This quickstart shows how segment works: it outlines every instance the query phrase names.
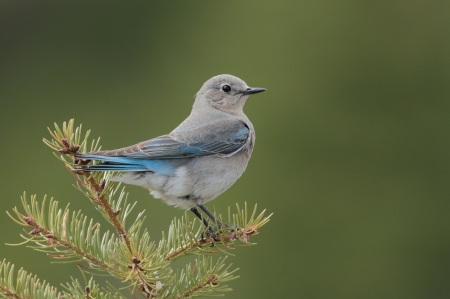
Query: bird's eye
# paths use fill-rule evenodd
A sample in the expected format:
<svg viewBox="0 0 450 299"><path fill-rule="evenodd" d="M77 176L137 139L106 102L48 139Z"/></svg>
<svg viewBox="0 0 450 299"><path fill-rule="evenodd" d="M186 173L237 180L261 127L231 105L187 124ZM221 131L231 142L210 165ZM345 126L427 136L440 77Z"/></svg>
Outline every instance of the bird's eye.
<svg viewBox="0 0 450 299"><path fill-rule="evenodd" d="M222 91L227 92L227 93L231 91L231 86L227 84L222 86Z"/></svg>

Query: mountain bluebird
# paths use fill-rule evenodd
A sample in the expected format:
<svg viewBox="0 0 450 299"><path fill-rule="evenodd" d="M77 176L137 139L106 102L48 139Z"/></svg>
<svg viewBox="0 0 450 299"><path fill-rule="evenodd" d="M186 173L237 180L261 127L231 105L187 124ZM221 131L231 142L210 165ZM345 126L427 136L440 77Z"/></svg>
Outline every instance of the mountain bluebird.
<svg viewBox="0 0 450 299"><path fill-rule="evenodd" d="M190 210L208 226L208 222L199 214L198 207L202 210L215 222L214 216L207 210L204 204L214 199L233 185L245 170L252 153L255 141L255 132L252 124L243 111L243 107L248 97L253 94L265 91L265 88L252 88L239 78L229 75L218 75L206 81L196 96L191 113L179 126L170 133L127 147L114 150L100 151L77 155L78 159L100 161L101 163L83 168L82 171L117 171L124 172L121 176L115 177L112 180L140 186L149 190L151 195L162 200L168 204Z"/></svg>

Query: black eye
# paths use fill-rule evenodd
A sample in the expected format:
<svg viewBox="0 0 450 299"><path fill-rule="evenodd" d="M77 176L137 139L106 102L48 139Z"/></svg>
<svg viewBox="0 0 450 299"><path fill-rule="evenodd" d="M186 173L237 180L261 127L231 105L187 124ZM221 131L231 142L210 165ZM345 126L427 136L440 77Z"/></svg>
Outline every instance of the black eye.
<svg viewBox="0 0 450 299"><path fill-rule="evenodd" d="M222 87L222 91L227 92L227 93L231 91L231 86L226 84L227 85L223 85Z"/></svg>

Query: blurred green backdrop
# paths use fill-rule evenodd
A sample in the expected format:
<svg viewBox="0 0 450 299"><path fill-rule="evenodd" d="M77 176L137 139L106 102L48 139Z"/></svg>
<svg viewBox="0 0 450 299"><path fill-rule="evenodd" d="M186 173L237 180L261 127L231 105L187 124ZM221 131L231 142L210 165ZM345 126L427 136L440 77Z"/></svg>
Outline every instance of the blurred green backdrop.
<svg viewBox="0 0 450 299"><path fill-rule="evenodd" d="M21 229L6 216L5 211L19 205L21 193L53 196L63 204L71 202L71 209L81 209L90 216L98 218L91 205L71 185L74 181L41 140L48 135L46 127L73 118L87 129L93 129L91 137L101 136L104 150L121 147L169 132L190 113L194 95L207 79L217 74L228 73L241 77L251 86L267 87L268 91L249 100L245 110L257 131L256 147L246 173L232 188L212 203L223 213L228 206L246 201L275 213L272 220L253 240L258 246L238 249L230 260L239 269L240 279L229 283L234 289L226 298L450 298L450 157L450 1L204 1L90 2L22 1L2 0L0 4L0 75L1 181L0 221L1 233L0 256L58 285L80 275L74 265L51 264L49 258L24 246L12 247L3 244L20 242ZM148 210L147 226L156 240L174 217L184 213L148 196L147 190L128 186L131 199L139 200L138 209Z"/></svg>

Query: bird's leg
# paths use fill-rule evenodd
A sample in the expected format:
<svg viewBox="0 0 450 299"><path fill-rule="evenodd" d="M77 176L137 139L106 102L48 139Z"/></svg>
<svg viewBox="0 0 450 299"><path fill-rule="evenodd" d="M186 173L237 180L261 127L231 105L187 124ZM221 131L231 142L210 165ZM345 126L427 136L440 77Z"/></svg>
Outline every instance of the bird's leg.
<svg viewBox="0 0 450 299"><path fill-rule="evenodd" d="M213 222L217 223L217 225L219 229L223 227L223 225L220 221L215 219L214 215L203 205L198 205L198 207L204 211ZM230 226L232 226L236 228L237 229L236 225L231 225L227 223L225 223L225 227L228 228ZM234 231L234 229L230 230L233 231Z"/></svg>
<svg viewBox="0 0 450 299"><path fill-rule="evenodd" d="M211 220L215 223L217 223L219 229L220 228L222 227L222 223L220 221L216 220L216 219L212 213L203 205L199 205L197 206L201 208L200 209L204 211Z"/></svg>
<svg viewBox="0 0 450 299"><path fill-rule="evenodd" d="M213 239L215 239L216 235L214 230L210 225L207 219L204 218L201 214L196 207L195 208L191 208L191 210L204 224L207 227L210 234ZM202 232L201 237L203 240L204 238L204 232Z"/></svg>
<svg viewBox="0 0 450 299"><path fill-rule="evenodd" d="M206 227L210 227L210 225L208 221L206 220L208 219L203 218L203 217L200 212L199 212L197 208L191 208L191 211L203 222Z"/></svg>

